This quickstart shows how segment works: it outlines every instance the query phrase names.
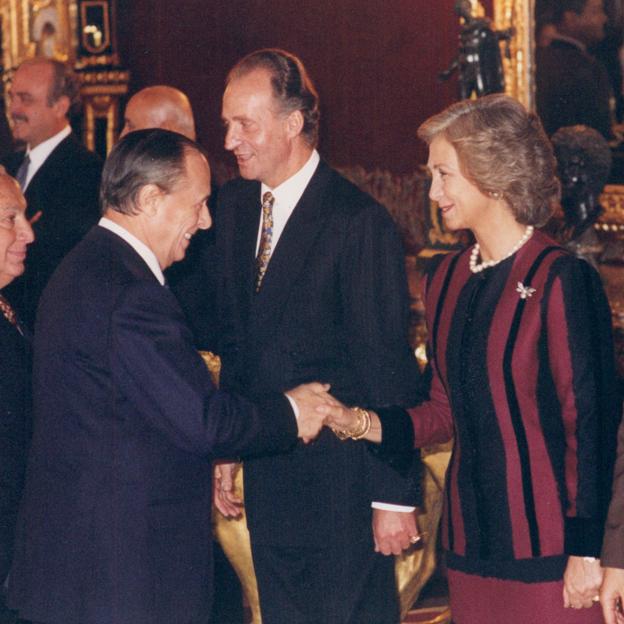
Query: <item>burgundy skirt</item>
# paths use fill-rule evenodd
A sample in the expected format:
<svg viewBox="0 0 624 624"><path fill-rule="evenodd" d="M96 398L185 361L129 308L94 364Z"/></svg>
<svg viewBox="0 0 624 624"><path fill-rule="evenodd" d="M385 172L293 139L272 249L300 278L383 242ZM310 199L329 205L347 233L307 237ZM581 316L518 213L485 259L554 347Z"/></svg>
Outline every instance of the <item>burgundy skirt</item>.
<svg viewBox="0 0 624 624"><path fill-rule="evenodd" d="M536 583L530 583L482 577L448 569L448 576L451 612L454 624L603 624L602 612L599 603L588 609L563 608L563 581Z"/></svg>

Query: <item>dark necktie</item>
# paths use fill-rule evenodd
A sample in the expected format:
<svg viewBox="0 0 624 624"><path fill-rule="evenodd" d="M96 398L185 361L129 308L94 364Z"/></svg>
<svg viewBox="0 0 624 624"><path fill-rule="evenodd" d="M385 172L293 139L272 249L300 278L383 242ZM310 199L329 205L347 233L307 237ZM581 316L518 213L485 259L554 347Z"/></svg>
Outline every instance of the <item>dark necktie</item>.
<svg viewBox="0 0 624 624"><path fill-rule="evenodd" d="M23 192L24 191L28 174L28 170L30 163L30 158L27 153L19 167L15 177L19 184Z"/></svg>
<svg viewBox="0 0 624 624"><path fill-rule="evenodd" d="M272 210L275 199L271 192L266 192L262 198L262 227L259 247L256 259L256 293L260 290L261 285L271 257L271 251L273 227L273 217Z"/></svg>

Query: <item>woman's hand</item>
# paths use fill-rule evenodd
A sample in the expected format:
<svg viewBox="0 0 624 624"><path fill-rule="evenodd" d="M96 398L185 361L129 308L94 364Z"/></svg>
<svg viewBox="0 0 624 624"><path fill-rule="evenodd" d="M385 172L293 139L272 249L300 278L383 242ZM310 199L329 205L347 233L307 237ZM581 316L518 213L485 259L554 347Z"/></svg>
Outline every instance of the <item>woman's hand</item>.
<svg viewBox="0 0 624 624"><path fill-rule="evenodd" d="M325 424L330 427L333 431L353 431L358 426L359 420L358 412L355 410L346 406L329 394L324 405L317 407L317 411L325 416ZM369 431L363 438L380 444L382 435L381 424L376 413L368 410L371 420L371 426Z"/></svg>
<svg viewBox="0 0 624 624"><path fill-rule="evenodd" d="M569 607L577 609L584 608L590 608L598 600L599 590L602 582L603 572L599 559L591 560L587 558L576 556L570 556L566 568L564 575L564 586L563 593L564 607Z"/></svg>
<svg viewBox="0 0 624 624"><path fill-rule="evenodd" d="M357 413L332 396L329 395L324 405L317 407L317 411L325 416L325 424L335 430L351 430L357 425L358 419Z"/></svg>
<svg viewBox="0 0 624 624"><path fill-rule="evenodd" d="M608 567L604 568L604 579L601 588L600 595L600 599L606 624L624 624L624 614L622 610L622 606L624 599L624 569Z"/></svg>

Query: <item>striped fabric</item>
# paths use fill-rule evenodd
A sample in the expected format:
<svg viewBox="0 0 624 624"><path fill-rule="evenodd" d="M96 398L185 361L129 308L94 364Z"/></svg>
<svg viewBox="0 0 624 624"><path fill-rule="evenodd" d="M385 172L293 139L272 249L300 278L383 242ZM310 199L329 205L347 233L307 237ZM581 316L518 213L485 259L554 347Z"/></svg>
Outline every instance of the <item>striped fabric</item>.
<svg viewBox="0 0 624 624"><path fill-rule="evenodd" d="M494 267L474 276L468 266L469 250L445 256L433 268L426 281L426 310L433 375L429 401L410 411L418 447L447 440L455 434L455 450L449 467L443 533L448 567L471 574L528 582L543 582L561 579L568 554L598 556L610 486L617 425L619 417L610 329L610 313L597 273L586 263L570 255L541 233L536 233L515 255Z"/></svg>

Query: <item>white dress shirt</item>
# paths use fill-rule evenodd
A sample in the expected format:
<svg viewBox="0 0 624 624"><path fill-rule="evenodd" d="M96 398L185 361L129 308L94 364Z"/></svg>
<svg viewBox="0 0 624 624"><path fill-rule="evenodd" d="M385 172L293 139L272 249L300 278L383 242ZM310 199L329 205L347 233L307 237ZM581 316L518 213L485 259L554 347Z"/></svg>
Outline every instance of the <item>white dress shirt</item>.
<svg viewBox="0 0 624 624"><path fill-rule="evenodd" d="M27 147L26 154L30 159L27 175L23 190L25 191L28 185L34 176L52 152L65 138L71 134L71 128L68 123L60 132L39 144L34 148Z"/></svg>
<svg viewBox="0 0 624 624"><path fill-rule="evenodd" d="M273 189L262 183L261 188L260 201L266 192L270 191L275 199L272 210L273 218L273 224L271 248L270 252L272 254L283 231L287 222L304 192L316 170L320 161L320 156L314 149L305 165L291 177ZM259 224L256 251L257 256L262 230L262 215Z"/></svg>
<svg viewBox="0 0 624 624"><path fill-rule="evenodd" d="M121 238L130 245L145 262L148 266L161 285L165 285L165 279L161 268L155 255L151 249L136 237L120 225L106 217L102 217L98 223L98 225L112 232Z"/></svg>

